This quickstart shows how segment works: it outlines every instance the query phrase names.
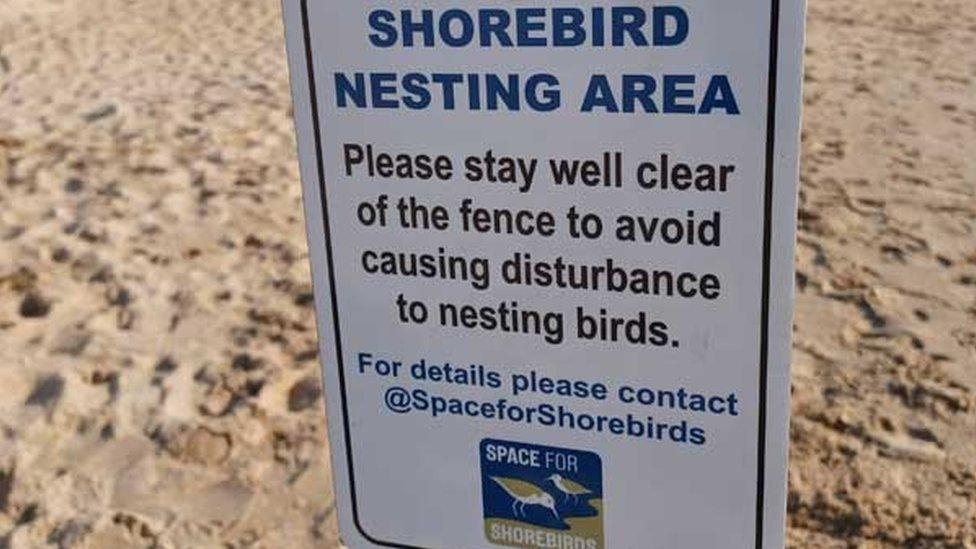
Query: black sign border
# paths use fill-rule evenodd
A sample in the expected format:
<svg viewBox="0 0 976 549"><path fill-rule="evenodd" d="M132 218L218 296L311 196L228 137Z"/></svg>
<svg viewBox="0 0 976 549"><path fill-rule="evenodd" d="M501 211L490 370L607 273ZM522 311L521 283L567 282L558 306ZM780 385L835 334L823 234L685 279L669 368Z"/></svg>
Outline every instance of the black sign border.
<svg viewBox="0 0 976 549"><path fill-rule="evenodd" d="M755 549L764 549L765 466L766 452L770 291L771 243L773 203L773 184L775 177L775 147L780 5L781 0L771 0L771 7L767 101L767 125L765 169L762 297L761 312L759 397L756 498L755 520L756 526ZM301 0L301 10L306 67L309 87L318 178L325 235L336 351L340 385L347 467L354 524L361 535L375 545L403 549L432 549L376 539L368 534L361 524L356 499L355 475L340 330L327 196L325 183L320 120L312 44L308 13L308 0Z"/></svg>

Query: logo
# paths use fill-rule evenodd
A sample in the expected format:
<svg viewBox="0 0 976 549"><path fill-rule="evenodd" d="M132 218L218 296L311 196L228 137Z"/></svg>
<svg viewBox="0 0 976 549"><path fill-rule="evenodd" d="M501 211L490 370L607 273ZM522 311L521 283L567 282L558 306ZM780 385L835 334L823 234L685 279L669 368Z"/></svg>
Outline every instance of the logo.
<svg viewBox="0 0 976 549"><path fill-rule="evenodd" d="M536 549L604 549L602 462L597 453L499 440L485 439L480 446L480 452L485 535L491 543L503 546Z"/></svg>

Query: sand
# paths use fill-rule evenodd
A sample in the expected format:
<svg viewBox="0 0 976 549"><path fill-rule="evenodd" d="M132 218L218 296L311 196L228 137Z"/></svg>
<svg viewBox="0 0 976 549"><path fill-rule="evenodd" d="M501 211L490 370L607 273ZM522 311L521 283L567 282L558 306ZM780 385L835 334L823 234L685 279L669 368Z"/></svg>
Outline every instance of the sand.
<svg viewBox="0 0 976 549"><path fill-rule="evenodd" d="M333 547L337 544L317 362L314 323L280 16L277 0L0 0L0 547L233 547ZM789 509L792 547L976 547L976 4L970 0L923 2L904 0L811 0L805 102Z"/></svg>

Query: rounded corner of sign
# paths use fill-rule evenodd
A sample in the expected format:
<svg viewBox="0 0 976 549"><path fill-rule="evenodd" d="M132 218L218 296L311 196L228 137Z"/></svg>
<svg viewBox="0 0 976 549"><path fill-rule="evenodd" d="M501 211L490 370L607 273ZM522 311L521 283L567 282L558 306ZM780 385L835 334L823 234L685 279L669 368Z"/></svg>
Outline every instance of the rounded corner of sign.
<svg viewBox="0 0 976 549"><path fill-rule="evenodd" d="M404 549L426 549L422 548L381 539L369 533L366 529L362 522L358 512L353 510L352 524L355 531L355 535L374 547L384 547ZM350 540L346 539L347 547Z"/></svg>

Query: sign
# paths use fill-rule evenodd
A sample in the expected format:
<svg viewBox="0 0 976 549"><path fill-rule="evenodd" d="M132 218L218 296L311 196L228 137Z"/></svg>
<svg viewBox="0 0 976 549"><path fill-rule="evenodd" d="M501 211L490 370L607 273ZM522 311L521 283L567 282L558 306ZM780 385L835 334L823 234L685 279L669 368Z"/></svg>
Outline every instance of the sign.
<svg viewBox="0 0 976 549"><path fill-rule="evenodd" d="M789 375L803 20L802 0L609 2L505 2L284 0L284 7L340 528L349 547L613 549L697 547L783 547L784 541Z"/></svg>

